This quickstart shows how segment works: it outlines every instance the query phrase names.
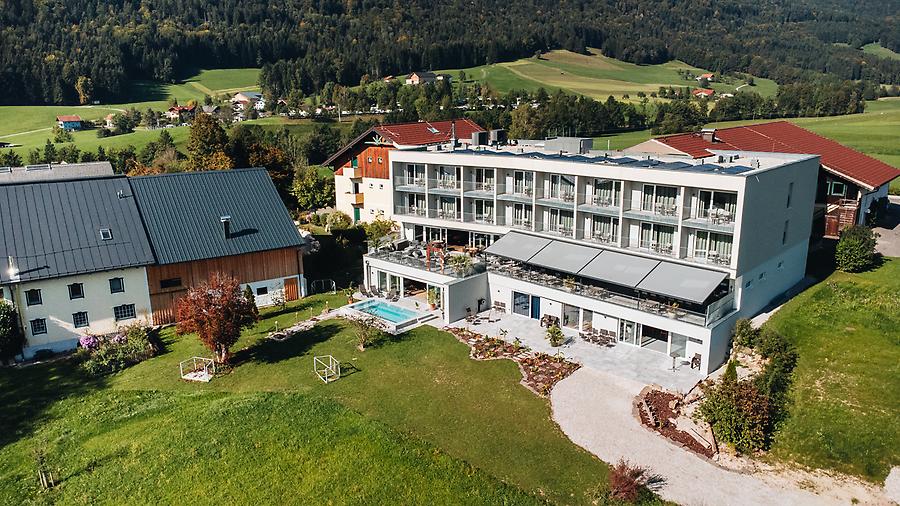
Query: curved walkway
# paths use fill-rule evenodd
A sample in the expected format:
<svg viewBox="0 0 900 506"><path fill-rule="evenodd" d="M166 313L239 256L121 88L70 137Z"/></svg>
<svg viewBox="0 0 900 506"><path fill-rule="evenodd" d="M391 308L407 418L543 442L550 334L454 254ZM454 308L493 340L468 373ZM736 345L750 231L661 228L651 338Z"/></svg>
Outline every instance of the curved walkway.
<svg viewBox="0 0 900 506"><path fill-rule="evenodd" d="M805 505L850 504L853 497L865 504L891 504L886 498L872 487L844 480L839 483L830 479L810 481L811 473L790 473L790 477L780 473L760 472L749 474L727 470L676 446L644 428L632 415L632 399L643 389L643 384L584 367L555 386L551 394L553 417L571 440L607 462L615 463L621 458L650 469L652 473L660 475L667 481L657 492L665 499L686 505ZM816 485L827 485L827 491L816 493L809 489ZM802 488L796 482L801 480L808 484Z"/></svg>

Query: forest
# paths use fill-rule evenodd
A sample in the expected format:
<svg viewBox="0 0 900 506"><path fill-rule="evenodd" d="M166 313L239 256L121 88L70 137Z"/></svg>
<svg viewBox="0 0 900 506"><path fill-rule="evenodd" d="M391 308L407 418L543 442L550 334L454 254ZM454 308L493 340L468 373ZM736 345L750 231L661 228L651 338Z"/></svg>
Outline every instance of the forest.
<svg viewBox="0 0 900 506"><path fill-rule="evenodd" d="M635 63L657 63L676 58L719 73L744 72L788 84L825 73L839 80L865 80L889 84L900 84L900 61L858 52L859 45L877 41L884 47L900 52L900 0L845 2L837 0L807 0L761 4L751 0L698 1L640 0L634 2L573 0L501 2L493 0L477 3L455 0L439 3L423 0L392 1L388 0L293 0L277 3L257 1L159 0L151 3L133 0L3 0L0 12L0 86L9 91L0 97L0 105L70 104L131 99L129 84L136 80L171 82L197 68L264 67L263 87L277 92L299 90L306 94L320 91L329 82L356 86L364 76L374 79L421 69L458 68L510 60L557 47L582 52L588 47L601 48L605 55Z"/></svg>

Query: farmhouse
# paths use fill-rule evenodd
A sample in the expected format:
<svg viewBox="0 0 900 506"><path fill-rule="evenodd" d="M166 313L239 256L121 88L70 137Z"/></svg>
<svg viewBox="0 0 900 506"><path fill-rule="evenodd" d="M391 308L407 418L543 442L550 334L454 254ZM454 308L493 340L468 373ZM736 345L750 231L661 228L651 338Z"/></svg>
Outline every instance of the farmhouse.
<svg viewBox="0 0 900 506"><path fill-rule="evenodd" d="M703 88L698 88L691 91L692 95L697 98L709 98L715 95L715 90L711 89Z"/></svg>
<svg viewBox="0 0 900 506"><path fill-rule="evenodd" d="M389 218L392 214L392 196L393 188L388 169L390 150L413 149L446 143L453 139L459 139L463 144L471 142L473 134L486 133L478 124L466 119L452 121L420 122L374 126L352 141L323 163L335 169L336 208L354 218L354 222L370 221L379 216Z"/></svg>
<svg viewBox="0 0 900 506"><path fill-rule="evenodd" d="M258 92L245 92L236 93L231 100L233 106L237 111L247 112L252 108L262 112L267 104L262 94Z"/></svg>
<svg viewBox="0 0 900 506"><path fill-rule="evenodd" d="M597 332L622 344L658 353L662 360L686 360L707 375L724 361L735 319L752 316L804 277L819 158L813 155L743 153L732 150L716 151L713 161L648 154L612 157L602 153L570 154L512 147L467 149L393 150L388 167L393 215L410 247L396 250L390 247L374 251L363 257L365 286L375 291L400 295L435 294L445 325L490 308L534 322L558 322L566 333Z"/></svg>
<svg viewBox="0 0 900 506"><path fill-rule="evenodd" d="M183 106L179 105L176 105L171 107L164 113L165 117L171 121L179 122L187 120L193 117L196 107L192 105Z"/></svg>
<svg viewBox="0 0 900 506"><path fill-rule="evenodd" d="M75 348L80 335L113 333L119 326L138 321L151 322L151 312L145 267L155 262L127 178L121 175L80 179L65 179L21 182L0 185L0 220L4 232L0 237L0 256L6 264L0 273L0 296L16 304L27 341L23 357L30 358L39 348L60 351Z"/></svg>
<svg viewBox="0 0 900 506"><path fill-rule="evenodd" d="M758 152L806 153L820 155L821 162L816 189L813 235L835 238L844 227L854 224L862 224L873 203L887 196L890 182L900 176L900 170L878 160L786 121L778 121L767 123L720 129L710 129L697 133L687 133L655 138L632 147L629 151L679 155L702 159L715 157L714 150L738 150Z"/></svg>
<svg viewBox="0 0 900 506"><path fill-rule="evenodd" d="M228 274L254 291L258 305L270 305L278 296L290 301L305 295L306 291L301 251L304 242L264 168L221 171L195 172L138 177L130 180L156 261L147 267L147 277L154 324L175 322L175 303L189 288L209 279L213 273Z"/></svg>
<svg viewBox="0 0 900 506"><path fill-rule="evenodd" d="M409 74L405 81L405 84L410 85L416 85L432 83L437 80L437 76L433 72L427 71L420 71Z"/></svg>
<svg viewBox="0 0 900 506"><path fill-rule="evenodd" d="M714 77L715 77L713 73L704 73L699 75L695 78L698 82L704 80L704 79L710 82L714 81Z"/></svg>
<svg viewBox="0 0 900 506"><path fill-rule="evenodd" d="M56 117L58 127L64 130L70 131L81 130L83 121L81 117L77 115L62 115Z"/></svg>

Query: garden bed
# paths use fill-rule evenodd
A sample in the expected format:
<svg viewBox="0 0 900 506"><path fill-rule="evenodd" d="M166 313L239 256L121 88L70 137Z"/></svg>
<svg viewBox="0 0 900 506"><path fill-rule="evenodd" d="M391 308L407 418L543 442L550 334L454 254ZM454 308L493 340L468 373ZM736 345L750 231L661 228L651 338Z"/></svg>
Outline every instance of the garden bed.
<svg viewBox="0 0 900 506"><path fill-rule="evenodd" d="M635 403L641 423L652 430L693 452L711 459L716 453L713 443L705 443L689 432L679 428L677 423L690 424L694 423L682 413L683 399L681 395L649 387L647 387L636 397Z"/></svg>
<svg viewBox="0 0 900 506"><path fill-rule="evenodd" d="M476 360L509 359L514 361L518 364L523 377L521 383L527 388L541 397L547 397L554 386L580 368L580 364L547 354L531 351L528 347L512 343L496 337L488 337L464 328L450 328L445 329L452 334L459 340L470 347L470 357Z"/></svg>

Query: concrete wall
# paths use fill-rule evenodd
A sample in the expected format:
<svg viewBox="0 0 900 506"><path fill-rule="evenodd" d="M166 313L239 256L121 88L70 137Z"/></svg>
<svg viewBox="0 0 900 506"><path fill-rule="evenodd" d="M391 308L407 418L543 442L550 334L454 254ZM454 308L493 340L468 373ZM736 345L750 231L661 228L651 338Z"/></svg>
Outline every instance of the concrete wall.
<svg viewBox="0 0 900 506"><path fill-rule="evenodd" d="M391 219L393 214L393 188L390 179L370 178L359 178L359 191L364 194L363 204L360 208L360 222L370 222L379 217L386 219ZM335 175L335 193L336 209L347 214L352 219L354 215L353 194L353 179L343 175Z"/></svg>
<svg viewBox="0 0 900 506"><path fill-rule="evenodd" d="M483 298L485 301L481 307L483 311L491 306L488 290L488 276L485 272L471 277L459 280L445 286L444 291L444 323L448 324L467 317L466 307L470 308L474 314L478 309L478 300Z"/></svg>
<svg viewBox="0 0 900 506"><path fill-rule="evenodd" d="M24 353L26 359L31 358L36 350L43 349L62 351L76 348L79 336L90 334L106 334L115 332L118 327L138 322L152 324L148 285L145 269L141 267L22 283L15 287L14 301L17 305L26 335L27 343ZM113 307L125 304L134 304L136 316L133 320L115 322ZM42 301L40 305L26 306L25 291L40 288ZM39 318L46 319L47 334L32 335L30 321ZM88 312L89 327L74 328L73 314L77 312ZM83 283L84 298L70 300L68 286L73 283ZM125 292L110 294L109 278L123 277Z"/></svg>
<svg viewBox="0 0 900 506"><path fill-rule="evenodd" d="M298 294L301 298L306 295L305 281L302 275L298 276L290 276L287 278L277 278L247 283L243 283L242 287L250 286L254 293L257 306L261 307L273 305L273 300L276 294L284 294L284 289L285 279L292 278L298 279ZM260 294L259 290L264 288L265 294Z"/></svg>

